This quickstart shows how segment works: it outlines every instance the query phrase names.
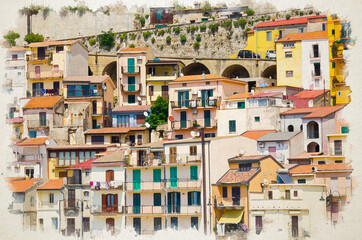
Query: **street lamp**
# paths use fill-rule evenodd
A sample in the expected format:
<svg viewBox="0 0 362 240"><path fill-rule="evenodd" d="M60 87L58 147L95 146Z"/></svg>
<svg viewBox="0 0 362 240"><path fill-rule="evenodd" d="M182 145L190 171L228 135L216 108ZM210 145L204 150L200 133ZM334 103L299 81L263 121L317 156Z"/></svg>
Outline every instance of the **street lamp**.
<svg viewBox="0 0 362 240"><path fill-rule="evenodd" d="M327 198L327 202L330 206L331 218L331 225L333 225L333 220L332 209L333 211L332 207L333 199L332 200L333 196L333 193L338 193L338 201L337 201L338 203L342 202L342 200L339 192L338 191L334 191L330 190L329 195L325 198Z"/></svg>

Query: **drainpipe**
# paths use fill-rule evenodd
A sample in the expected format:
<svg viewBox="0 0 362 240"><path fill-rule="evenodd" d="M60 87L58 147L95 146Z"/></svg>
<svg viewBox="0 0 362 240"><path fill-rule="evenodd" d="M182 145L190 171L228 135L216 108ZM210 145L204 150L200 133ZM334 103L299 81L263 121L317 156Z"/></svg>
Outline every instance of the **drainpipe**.
<svg viewBox="0 0 362 240"><path fill-rule="evenodd" d="M206 176L206 170L205 165L206 167L205 160L205 145L204 132L204 128L201 128L201 136L202 154L202 166L203 172L202 170L203 178L203 211L204 229L204 233L206 236L207 232L207 216L206 218L207 213L206 192L206 180L205 182Z"/></svg>
<svg viewBox="0 0 362 240"><path fill-rule="evenodd" d="M59 235L61 232L61 207L60 203L65 200L65 198L64 191L63 193L60 189L59 192L62 193L63 197L63 199L58 201L59 209L58 208L59 212L59 225L58 223L59 227L58 225L59 231Z"/></svg>
<svg viewBox="0 0 362 240"><path fill-rule="evenodd" d="M211 182L210 183L211 179L210 168L211 168L210 163L210 140L208 143L208 173L209 177L208 175L209 183L209 197L211 203L212 197ZM212 232L212 223L211 216L212 218L211 214L212 215L210 212L210 235ZM216 215L216 210L215 213ZM212 213L212 210L211 211Z"/></svg>
<svg viewBox="0 0 362 240"><path fill-rule="evenodd" d="M320 126L321 131L320 129L321 133L320 137L321 139L321 147L320 151L323 151L324 149L324 145L323 130L323 120L321 117L321 128Z"/></svg>
<svg viewBox="0 0 362 240"><path fill-rule="evenodd" d="M250 229L250 218L249 203L249 185L246 185L247 189L247 210L248 222L247 220L248 229Z"/></svg>

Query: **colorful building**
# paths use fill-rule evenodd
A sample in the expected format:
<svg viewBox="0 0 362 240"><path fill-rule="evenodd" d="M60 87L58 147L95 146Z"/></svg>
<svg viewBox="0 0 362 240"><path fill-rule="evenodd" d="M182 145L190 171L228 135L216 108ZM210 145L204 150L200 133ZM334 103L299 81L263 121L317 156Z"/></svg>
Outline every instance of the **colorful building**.
<svg viewBox="0 0 362 240"><path fill-rule="evenodd" d="M25 48L12 47L7 49L5 61L5 83L3 84L6 89L13 91L15 96L24 96L26 93L26 89L27 83L26 76L27 66L25 58Z"/></svg>
<svg viewBox="0 0 362 240"><path fill-rule="evenodd" d="M113 109L112 112L112 125L114 128L119 127L141 127L145 125L145 118L149 115L151 106L149 105L136 105L134 106L119 106Z"/></svg>
<svg viewBox="0 0 362 240"><path fill-rule="evenodd" d="M305 90L303 91L298 93L292 96L291 97L293 104L294 108L307 107L316 107L329 106L330 104L330 91L328 90Z"/></svg>

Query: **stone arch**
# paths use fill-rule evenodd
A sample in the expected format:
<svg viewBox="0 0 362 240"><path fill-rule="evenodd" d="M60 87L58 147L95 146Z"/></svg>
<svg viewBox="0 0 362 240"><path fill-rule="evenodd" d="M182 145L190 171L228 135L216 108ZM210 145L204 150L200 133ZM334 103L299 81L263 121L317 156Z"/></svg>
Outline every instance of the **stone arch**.
<svg viewBox="0 0 362 240"><path fill-rule="evenodd" d="M115 61L110 62L103 70L102 73L103 76L105 73L110 76L116 86L117 86L117 62Z"/></svg>
<svg viewBox="0 0 362 240"><path fill-rule="evenodd" d="M250 76L250 75L247 69L244 67L240 65L236 64L228 66L224 71L223 70L222 76L230 78L249 78Z"/></svg>
<svg viewBox="0 0 362 240"><path fill-rule="evenodd" d="M307 135L308 139L315 139L319 138L319 127L318 123L314 121L310 121L307 125Z"/></svg>
<svg viewBox="0 0 362 240"><path fill-rule="evenodd" d="M315 142L312 142L308 144L307 147L307 152L320 152L320 148L319 144Z"/></svg>
<svg viewBox="0 0 362 240"><path fill-rule="evenodd" d="M288 132L294 132L294 126L293 125L289 125L288 128Z"/></svg>
<svg viewBox="0 0 362 240"><path fill-rule="evenodd" d="M184 75L201 75L202 73L209 74L210 74L210 71L204 64L197 62L187 65L185 68L184 67L182 71Z"/></svg>
<svg viewBox="0 0 362 240"><path fill-rule="evenodd" d="M261 77L268 78L277 79L277 72L276 65L272 65L268 67L262 72Z"/></svg>

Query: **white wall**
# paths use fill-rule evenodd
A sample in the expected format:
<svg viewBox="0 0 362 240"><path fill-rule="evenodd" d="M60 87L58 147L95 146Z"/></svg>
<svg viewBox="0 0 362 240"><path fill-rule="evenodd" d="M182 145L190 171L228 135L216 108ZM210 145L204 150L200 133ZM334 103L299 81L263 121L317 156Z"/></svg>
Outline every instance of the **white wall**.
<svg viewBox="0 0 362 240"><path fill-rule="evenodd" d="M223 109L225 110L221 110L217 111L217 120L218 124L217 131L217 136L225 136L240 135L247 130L247 124L246 109ZM236 131L234 132L229 132L229 121L231 120L235 120L236 122Z"/></svg>

